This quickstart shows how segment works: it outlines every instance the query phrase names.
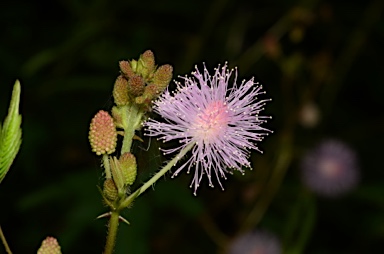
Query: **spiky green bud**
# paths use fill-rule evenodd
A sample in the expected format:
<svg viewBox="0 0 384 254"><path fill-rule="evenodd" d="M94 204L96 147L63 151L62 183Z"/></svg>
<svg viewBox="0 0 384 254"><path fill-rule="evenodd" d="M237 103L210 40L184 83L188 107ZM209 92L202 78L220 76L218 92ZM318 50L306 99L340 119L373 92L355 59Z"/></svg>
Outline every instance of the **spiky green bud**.
<svg viewBox="0 0 384 254"><path fill-rule="evenodd" d="M121 75L116 79L114 86L113 93L114 100L116 105L120 106L128 104L129 100L128 91L128 80Z"/></svg>
<svg viewBox="0 0 384 254"><path fill-rule="evenodd" d="M155 69L155 60L153 52L151 50L147 50L141 55L138 62L141 68L141 75L146 79L147 79L151 76Z"/></svg>
<svg viewBox="0 0 384 254"><path fill-rule="evenodd" d="M89 139L92 149L97 155L106 154L110 154L114 152L116 147L117 139L117 134L115 125L113 120L107 111L100 110L94 117L91 122L90 127L89 135Z"/></svg>
<svg viewBox="0 0 384 254"><path fill-rule="evenodd" d="M22 118L19 112L20 97L21 89L20 82L17 80L14 85L11 99L7 117L5 119L2 127L0 126L0 182L3 180L14 160L20 148L22 140L22 132L21 127Z"/></svg>
<svg viewBox="0 0 384 254"><path fill-rule="evenodd" d="M111 201L113 201L117 200L118 196L118 191L116 186L113 180L114 179L109 178L105 180L103 186L103 193L106 198Z"/></svg>
<svg viewBox="0 0 384 254"><path fill-rule="evenodd" d="M173 73L173 69L171 65L168 64L160 66L156 71L155 71L152 83L155 84L160 92L164 91L165 89L169 84L172 78Z"/></svg>
<svg viewBox="0 0 384 254"><path fill-rule="evenodd" d="M56 238L52 237L47 237L46 239L42 241L41 247L38 249L37 254L61 254L61 248Z"/></svg>
<svg viewBox="0 0 384 254"><path fill-rule="evenodd" d="M124 181L125 184L128 185L132 185L134 182L136 178L137 172L137 165L135 156L131 153L127 152L127 153L122 154L119 159L120 167Z"/></svg>

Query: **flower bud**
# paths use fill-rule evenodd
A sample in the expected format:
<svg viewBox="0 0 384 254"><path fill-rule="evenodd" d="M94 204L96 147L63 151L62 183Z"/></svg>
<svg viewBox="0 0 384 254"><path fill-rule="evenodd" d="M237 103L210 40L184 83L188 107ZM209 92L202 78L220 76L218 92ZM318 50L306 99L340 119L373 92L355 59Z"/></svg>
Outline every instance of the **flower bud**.
<svg viewBox="0 0 384 254"><path fill-rule="evenodd" d="M128 82L121 74L116 80L114 85L113 94L114 100L116 105L120 106L128 104L129 100L128 93Z"/></svg>
<svg viewBox="0 0 384 254"><path fill-rule="evenodd" d="M138 104L149 106L150 106L151 102L160 94L160 92L157 85L153 84L151 84L146 86L144 91L143 95L135 98L135 102Z"/></svg>
<svg viewBox="0 0 384 254"><path fill-rule="evenodd" d="M139 66L138 68L138 63L137 61L133 59L133 60L130 61L130 65L132 69L133 73L134 71L133 75L135 75L135 74L140 72L138 72Z"/></svg>
<svg viewBox="0 0 384 254"><path fill-rule="evenodd" d="M37 254L61 254L61 248L56 238L52 237L47 237L42 243L40 248L38 249Z"/></svg>
<svg viewBox="0 0 384 254"><path fill-rule="evenodd" d="M123 130L123 118L121 110L122 112L122 107L113 106L111 111L113 119L114 119L114 123L117 128L122 128Z"/></svg>
<svg viewBox="0 0 384 254"><path fill-rule="evenodd" d="M141 75L145 78L149 77L154 71L155 69L155 60L153 52L150 50L146 50L140 57L139 62L142 66Z"/></svg>
<svg viewBox="0 0 384 254"><path fill-rule="evenodd" d="M104 195L108 200L113 201L117 200L118 196L118 191L114 182L111 178L104 180L103 193Z"/></svg>
<svg viewBox="0 0 384 254"><path fill-rule="evenodd" d="M128 61L120 61L119 64L120 70L123 75L127 78L129 78L133 76L134 74L135 76L135 74L131 66L131 63Z"/></svg>
<svg viewBox="0 0 384 254"><path fill-rule="evenodd" d="M163 92L170 82L172 78L172 74L173 70L172 66L168 64L160 66L156 71L155 71L153 79L153 85L154 83L157 87L159 92Z"/></svg>
<svg viewBox="0 0 384 254"><path fill-rule="evenodd" d="M128 82L128 93L133 97L141 96L144 91L145 83L142 77L137 75L135 75L129 79Z"/></svg>
<svg viewBox="0 0 384 254"><path fill-rule="evenodd" d="M122 173L123 178L126 185L132 185L134 182L136 178L137 172L137 166L136 159L134 155L128 152L123 154L122 154L119 159L120 168Z"/></svg>
<svg viewBox="0 0 384 254"><path fill-rule="evenodd" d="M90 144L92 148L92 151L99 155L106 154L110 154L114 152L116 147L117 139L117 134L114 122L111 116L106 111L100 110L94 117L91 122L90 126L89 137Z"/></svg>

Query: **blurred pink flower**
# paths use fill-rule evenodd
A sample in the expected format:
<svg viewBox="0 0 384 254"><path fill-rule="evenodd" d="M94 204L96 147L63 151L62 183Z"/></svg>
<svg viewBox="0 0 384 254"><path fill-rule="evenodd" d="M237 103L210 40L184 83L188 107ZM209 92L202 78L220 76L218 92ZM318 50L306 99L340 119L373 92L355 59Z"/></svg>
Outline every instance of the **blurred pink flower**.
<svg viewBox="0 0 384 254"><path fill-rule="evenodd" d="M303 158L301 166L302 174L302 180L307 187L314 192L322 196L333 197L341 195L351 190L357 185L359 174L355 152L345 144L336 140L325 140L316 147L308 152Z"/></svg>
<svg viewBox="0 0 384 254"><path fill-rule="evenodd" d="M194 188L195 195L204 174L208 176L209 186L213 187L212 174L217 178L222 189L220 178L226 179L227 168L244 172L242 166L250 167L249 157L250 149L254 149L261 152L255 143L260 141L271 131L260 126L271 118L259 115L268 100L270 99L259 100L257 96L265 93L260 85L254 82L253 78L248 81L243 81L239 86L237 82L237 70L228 70L226 63L222 68L218 67L212 77L204 66L203 74L196 67L196 71L192 73L193 77L183 77L183 82L176 82L178 88L173 94L167 89L154 104L154 111L164 118L165 122L149 119L145 124L148 136L156 136L164 142L176 140L181 144L173 149L163 150L165 154L180 151L191 143L195 144L192 150L192 156L177 169L172 176L176 176L183 168L188 167L187 173L194 169L194 176L191 184ZM234 81L229 81L234 72Z"/></svg>
<svg viewBox="0 0 384 254"><path fill-rule="evenodd" d="M251 232L241 235L237 238L230 244L228 253L231 254L278 254L282 253L281 245L279 241L276 236L268 232L262 231L254 231L256 232Z"/></svg>

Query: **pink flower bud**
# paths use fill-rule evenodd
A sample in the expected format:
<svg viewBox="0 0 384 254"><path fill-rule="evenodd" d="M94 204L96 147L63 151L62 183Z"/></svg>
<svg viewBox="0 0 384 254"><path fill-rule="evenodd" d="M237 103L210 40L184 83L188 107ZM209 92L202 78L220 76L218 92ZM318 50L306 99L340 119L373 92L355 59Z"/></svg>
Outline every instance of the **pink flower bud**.
<svg viewBox="0 0 384 254"><path fill-rule="evenodd" d="M134 72L129 61L120 61L119 64L120 69L122 74L127 78L129 78L133 76L134 75L136 74Z"/></svg>
<svg viewBox="0 0 384 254"><path fill-rule="evenodd" d="M47 237L42 243L40 248L38 249L37 254L61 254L61 248L56 238L52 237Z"/></svg>
<svg viewBox="0 0 384 254"><path fill-rule="evenodd" d="M107 111L100 110L94 117L91 122L90 127L89 135L89 139L92 149L97 155L106 154L110 154L114 152L116 147L117 139L117 134L114 122L112 118Z"/></svg>

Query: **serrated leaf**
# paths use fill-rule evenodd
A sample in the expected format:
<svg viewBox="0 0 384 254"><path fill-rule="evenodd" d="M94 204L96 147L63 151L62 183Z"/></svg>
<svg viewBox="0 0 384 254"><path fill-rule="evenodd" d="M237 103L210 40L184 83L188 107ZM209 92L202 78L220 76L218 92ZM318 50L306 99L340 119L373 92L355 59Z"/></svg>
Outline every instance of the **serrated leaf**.
<svg viewBox="0 0 384 254"><path fill-rule="evenodd" d="M22 118L19 113L20 95L21 89L20 82L16 79L13 89L10 105L8 110L8 114L5 119L2 128L0 124L0 184L7 173L15 158L20 148L22 140L22 132L21 127Z"/></svg>

